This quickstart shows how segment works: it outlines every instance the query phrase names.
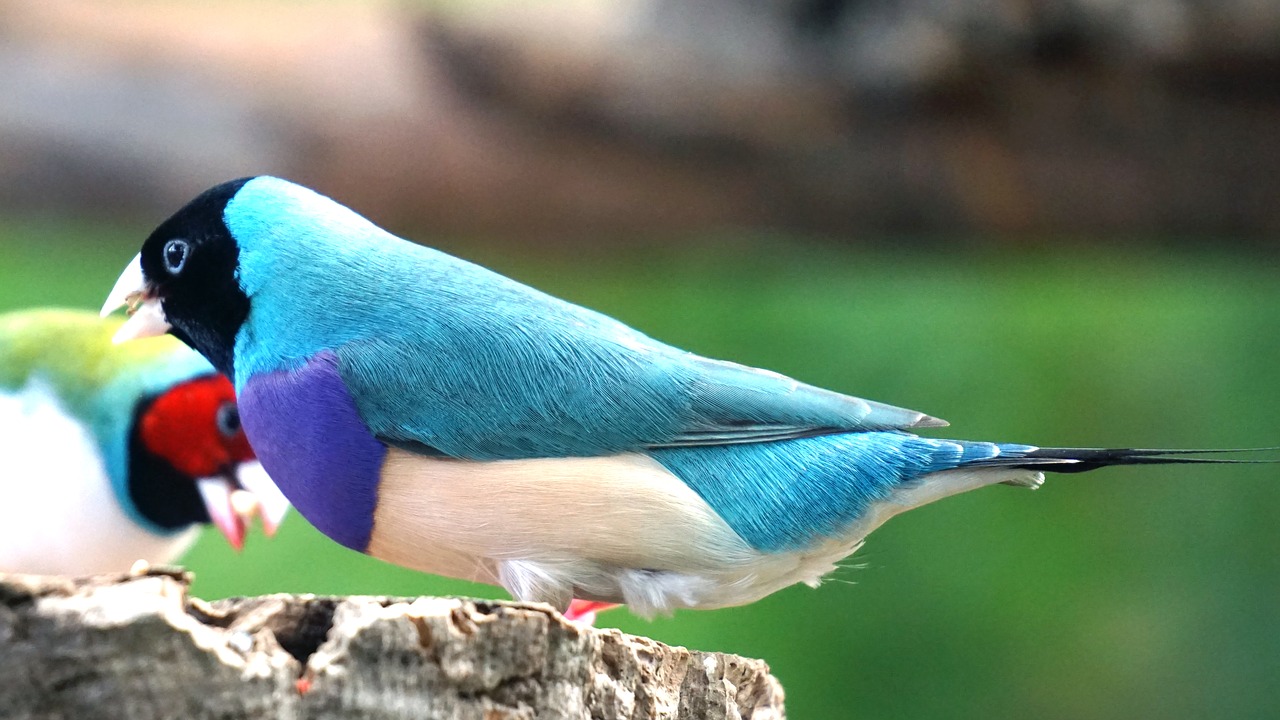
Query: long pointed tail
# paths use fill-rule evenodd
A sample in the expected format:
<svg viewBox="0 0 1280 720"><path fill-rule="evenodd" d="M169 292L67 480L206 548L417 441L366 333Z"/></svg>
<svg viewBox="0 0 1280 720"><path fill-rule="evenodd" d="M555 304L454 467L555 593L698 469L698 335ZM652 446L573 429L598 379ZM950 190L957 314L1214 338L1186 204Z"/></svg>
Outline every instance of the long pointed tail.
<svg viewBox="0 0 1280 720"><path fill-rule="evenodd" d="M1090 448L1041 448L1029 446L1001 445L1001 455L988 461L981 461L976 464L1029 469L1062 473L1083 472L1110 466L1152 464L1263 464L1280 462L1280 457L1249 458L1198 457L1204 455L1275 453L1280 447L1231 449L1144 449L1122 448L1112 449Z"/></svg>

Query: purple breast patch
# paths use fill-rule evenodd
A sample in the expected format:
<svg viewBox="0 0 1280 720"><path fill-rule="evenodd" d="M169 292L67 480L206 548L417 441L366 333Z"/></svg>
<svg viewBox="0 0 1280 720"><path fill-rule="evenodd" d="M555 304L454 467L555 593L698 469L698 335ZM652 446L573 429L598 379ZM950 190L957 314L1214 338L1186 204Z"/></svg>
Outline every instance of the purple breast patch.
<svg viewBox="0 0 1280 720"><path fill-rule="evenodd" d="M322 533L349 548L364 552L370 539L381 471L387 448L368 432L338 371L336 354L325 350L297 369L252 376L245 385L238 399L244 429L264 468L298 511Z"/></svg>

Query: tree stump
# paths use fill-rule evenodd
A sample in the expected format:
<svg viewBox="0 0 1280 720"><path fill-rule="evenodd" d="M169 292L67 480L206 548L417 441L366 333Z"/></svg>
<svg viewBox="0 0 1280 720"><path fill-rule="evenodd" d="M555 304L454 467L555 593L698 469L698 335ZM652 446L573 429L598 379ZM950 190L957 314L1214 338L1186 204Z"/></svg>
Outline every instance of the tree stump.
<svg viewBox="0 0 1280 720"><path fill-rule="evenodd" d="M449 598L321 597L305 595L277 595L206 602L187 594L189 575L180 570L148 569L131 574L78 579L0 574L0 716L17 720L116 718L151 719L437 718L486 720L680 718L773 720L784 718L782 689L762 661L667 646L646 638L573 624L545 605Z"/></svg>

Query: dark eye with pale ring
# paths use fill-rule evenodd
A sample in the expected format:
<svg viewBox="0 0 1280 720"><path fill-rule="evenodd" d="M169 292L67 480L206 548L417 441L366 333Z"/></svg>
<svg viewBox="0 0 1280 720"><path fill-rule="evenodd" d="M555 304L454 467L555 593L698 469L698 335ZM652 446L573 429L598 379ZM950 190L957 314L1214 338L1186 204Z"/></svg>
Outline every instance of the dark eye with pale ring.
<svg viewBox="0 0 1280 720"><path fill-rule="evenodd" d="M190 247L188 241L181 239L174 239L167 242L163 248L162 255L165 268L171 275L175 275L181 272L184 267L190 252Z"/></svg>
<svg viewBox="0 0 1280 720"><path fill-rule="evenodd" d="M225 438L234 438L241 430L241 424L237 406L234 403L228 402L219 407L216 414L216 422L218 430Z"/></svg>

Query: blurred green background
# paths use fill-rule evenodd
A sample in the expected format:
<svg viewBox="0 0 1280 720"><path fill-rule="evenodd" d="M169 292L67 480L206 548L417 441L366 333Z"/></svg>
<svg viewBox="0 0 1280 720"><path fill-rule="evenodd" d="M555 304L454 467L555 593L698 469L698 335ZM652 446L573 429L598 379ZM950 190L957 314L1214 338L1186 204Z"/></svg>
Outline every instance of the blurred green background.
<svg viewBox="0 0 1280 720"><path fill-rule="evenodd" d="M785 685L791 717L1269 717L1280 704L1280 619L1274 609L1280 590L1275 527L1280 490L1275 466L1123 468L1052 478L1041 491L996 487L946 500L893 520L822 589L795 587L748 607L642 621L620 611L603 615L599 623L697 649L729 651L766 659ZM951 420L951 437L1087 446L1261 446L1277 444L1276 401L1280 394L1279 274L1274 258L1138 244L1142 249L1106 249L1065 240L1030 250L958 250L936 243L885 242L876 249L840 247L795 237L744 233L729 237L687 238L630 250L560 253L420 237L564 297L612 314L664 340L710 355L768 367L821 385L923 410ZM195 593L205 598L277 592L502 596L500 591L405 571L346 550L320 536L295 513L271 542L256 533L239 556L209 531L186 559L196 574ZM51 304L94 307L150 228L147 224L70 224L45 220L5 224L0 232L0 309Z"/></svg>

